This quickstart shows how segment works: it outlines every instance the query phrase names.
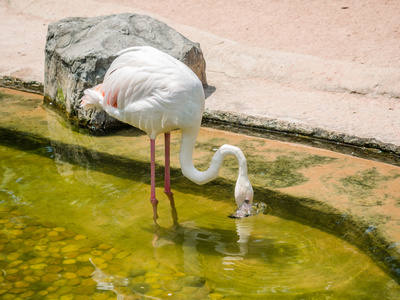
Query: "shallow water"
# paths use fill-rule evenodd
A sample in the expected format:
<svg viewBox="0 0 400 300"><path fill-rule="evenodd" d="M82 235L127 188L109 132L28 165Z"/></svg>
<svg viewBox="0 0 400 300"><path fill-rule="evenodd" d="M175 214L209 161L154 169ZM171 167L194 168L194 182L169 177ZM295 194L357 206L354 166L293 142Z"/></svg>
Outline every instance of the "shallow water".
<svg viewBox="0 0 400 300"><path fill-rule="evenodd" d="M371 299L371 295L377 298L396 299L400 297L400 287L358 249L336 237L314 228L270 215L260 215L243 219L231 219L226 217L235 210L232 187L220 181L199 188L183 178L178 170L173 170L172 181L180 226L174 226L168 202L162 191L162 168L157 169L160 228L154 226L149 198L150 182L147 162L134 158L147 156L148 147L147 138L133 129L109 137L92 137L72 131L53 113L37 106L18 118L14 116L1 129L0 158L0 269L0 295L5 299L117 299L141 299L152 298L167 299L336 299ZM196 159L200 161L212 154L212 147L201 143ZM162 143L158 144L158 157L162 157ZM7 111L13 113L14 104ZM134 138L135 145L128 143ZM173 152L178 147L175 142ZM221 132L221 139L226 138Z"/></svg>

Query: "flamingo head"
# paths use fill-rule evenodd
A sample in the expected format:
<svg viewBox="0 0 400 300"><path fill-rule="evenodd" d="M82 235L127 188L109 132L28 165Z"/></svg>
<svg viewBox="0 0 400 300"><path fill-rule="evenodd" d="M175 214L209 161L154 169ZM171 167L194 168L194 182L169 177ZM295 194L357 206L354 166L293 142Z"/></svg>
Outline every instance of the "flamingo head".
<svg viewBox="0 0 400 300"><path fill-rule="evenodd" d="M254 194L252 186L246 175L246 178L238 178L235 189L235 198L238 208L235 213L229 217L236 218L241 218L246 217L252 215L252 208L253 198Z"/></svg>

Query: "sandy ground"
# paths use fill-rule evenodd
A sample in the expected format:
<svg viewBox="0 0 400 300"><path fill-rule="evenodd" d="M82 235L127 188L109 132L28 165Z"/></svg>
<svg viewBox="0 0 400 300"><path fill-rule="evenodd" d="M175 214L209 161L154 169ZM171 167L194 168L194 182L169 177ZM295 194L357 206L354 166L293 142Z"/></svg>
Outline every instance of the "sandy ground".
<svg viewBox="0 0 400 300"><path fill-rule="evenodd" d="M206 59L208 84L212 87L205 106L208 112L222 111L245 118L251 116L259 123L278 123L281 129L313 133L322 131L331 136L339 134L362 139L374 139L383 145L400 152L400 32L400 2L395 0L358 1L354 0L330 1L326 0L302 1L295 0L273 1L256 0L252 1L234 1L222 0L188 1L90 0L86 1L26 0L0 0L0 42L0 76L8 75L28 80L43 82L44 50L48 23L70 16L81 16L86 17L125 12L146 14L164 21L191 40L200 43Z"/></svg>

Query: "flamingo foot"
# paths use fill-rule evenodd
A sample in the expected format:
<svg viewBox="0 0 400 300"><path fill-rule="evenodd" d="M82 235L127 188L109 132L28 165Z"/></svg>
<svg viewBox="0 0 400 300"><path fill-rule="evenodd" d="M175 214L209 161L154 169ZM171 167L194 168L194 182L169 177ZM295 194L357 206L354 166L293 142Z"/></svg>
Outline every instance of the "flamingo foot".
<svg viewBox="0 0 400 300"><path fill-rule="evenodd" d="M178 218L177 211L175 205L174 197L172 191L164 191L164 192L168 198L170 202L171 209L171 213L174 225L178 225Z"/></svg>

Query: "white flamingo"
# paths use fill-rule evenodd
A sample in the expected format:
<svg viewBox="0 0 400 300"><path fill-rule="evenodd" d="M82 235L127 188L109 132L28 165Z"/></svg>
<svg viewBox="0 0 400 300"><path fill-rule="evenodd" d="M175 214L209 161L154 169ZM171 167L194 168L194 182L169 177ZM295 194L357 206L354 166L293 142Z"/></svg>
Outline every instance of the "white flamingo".
<svg viewBox="0 0 400 300"><path fill-rule="evenodd" d="M165 136L165 192L171 202L171 208L175 209L170 184L169 162L170 150L170 132L175 129L181 129L182 137L179 157L182 173L189 179L198 184L204 184L218 177L219 170L225 156L230 154L235 156L239 165L239 170L235 190L235 199L237 205L247 211L251 206L253 198L253 189L247 175L247 164L246 159L241 150L235 146L227 145L222 145L214 155L209 168L203 172L199 171L194 167L192 157L197 136L200 128L205 102L203 87L197 76L184 64L169 55L150 47L146 46L128 48L118 53L118 57L114 60L106 74L103 83L85 91L80 106L85 109L100 107L116 119L134 126L146 132L150 139L151 155L151 202L153 206L153 217L155 221L158 217L157 212L158 201L155 194L155 139L162 132Z"/></svg>

